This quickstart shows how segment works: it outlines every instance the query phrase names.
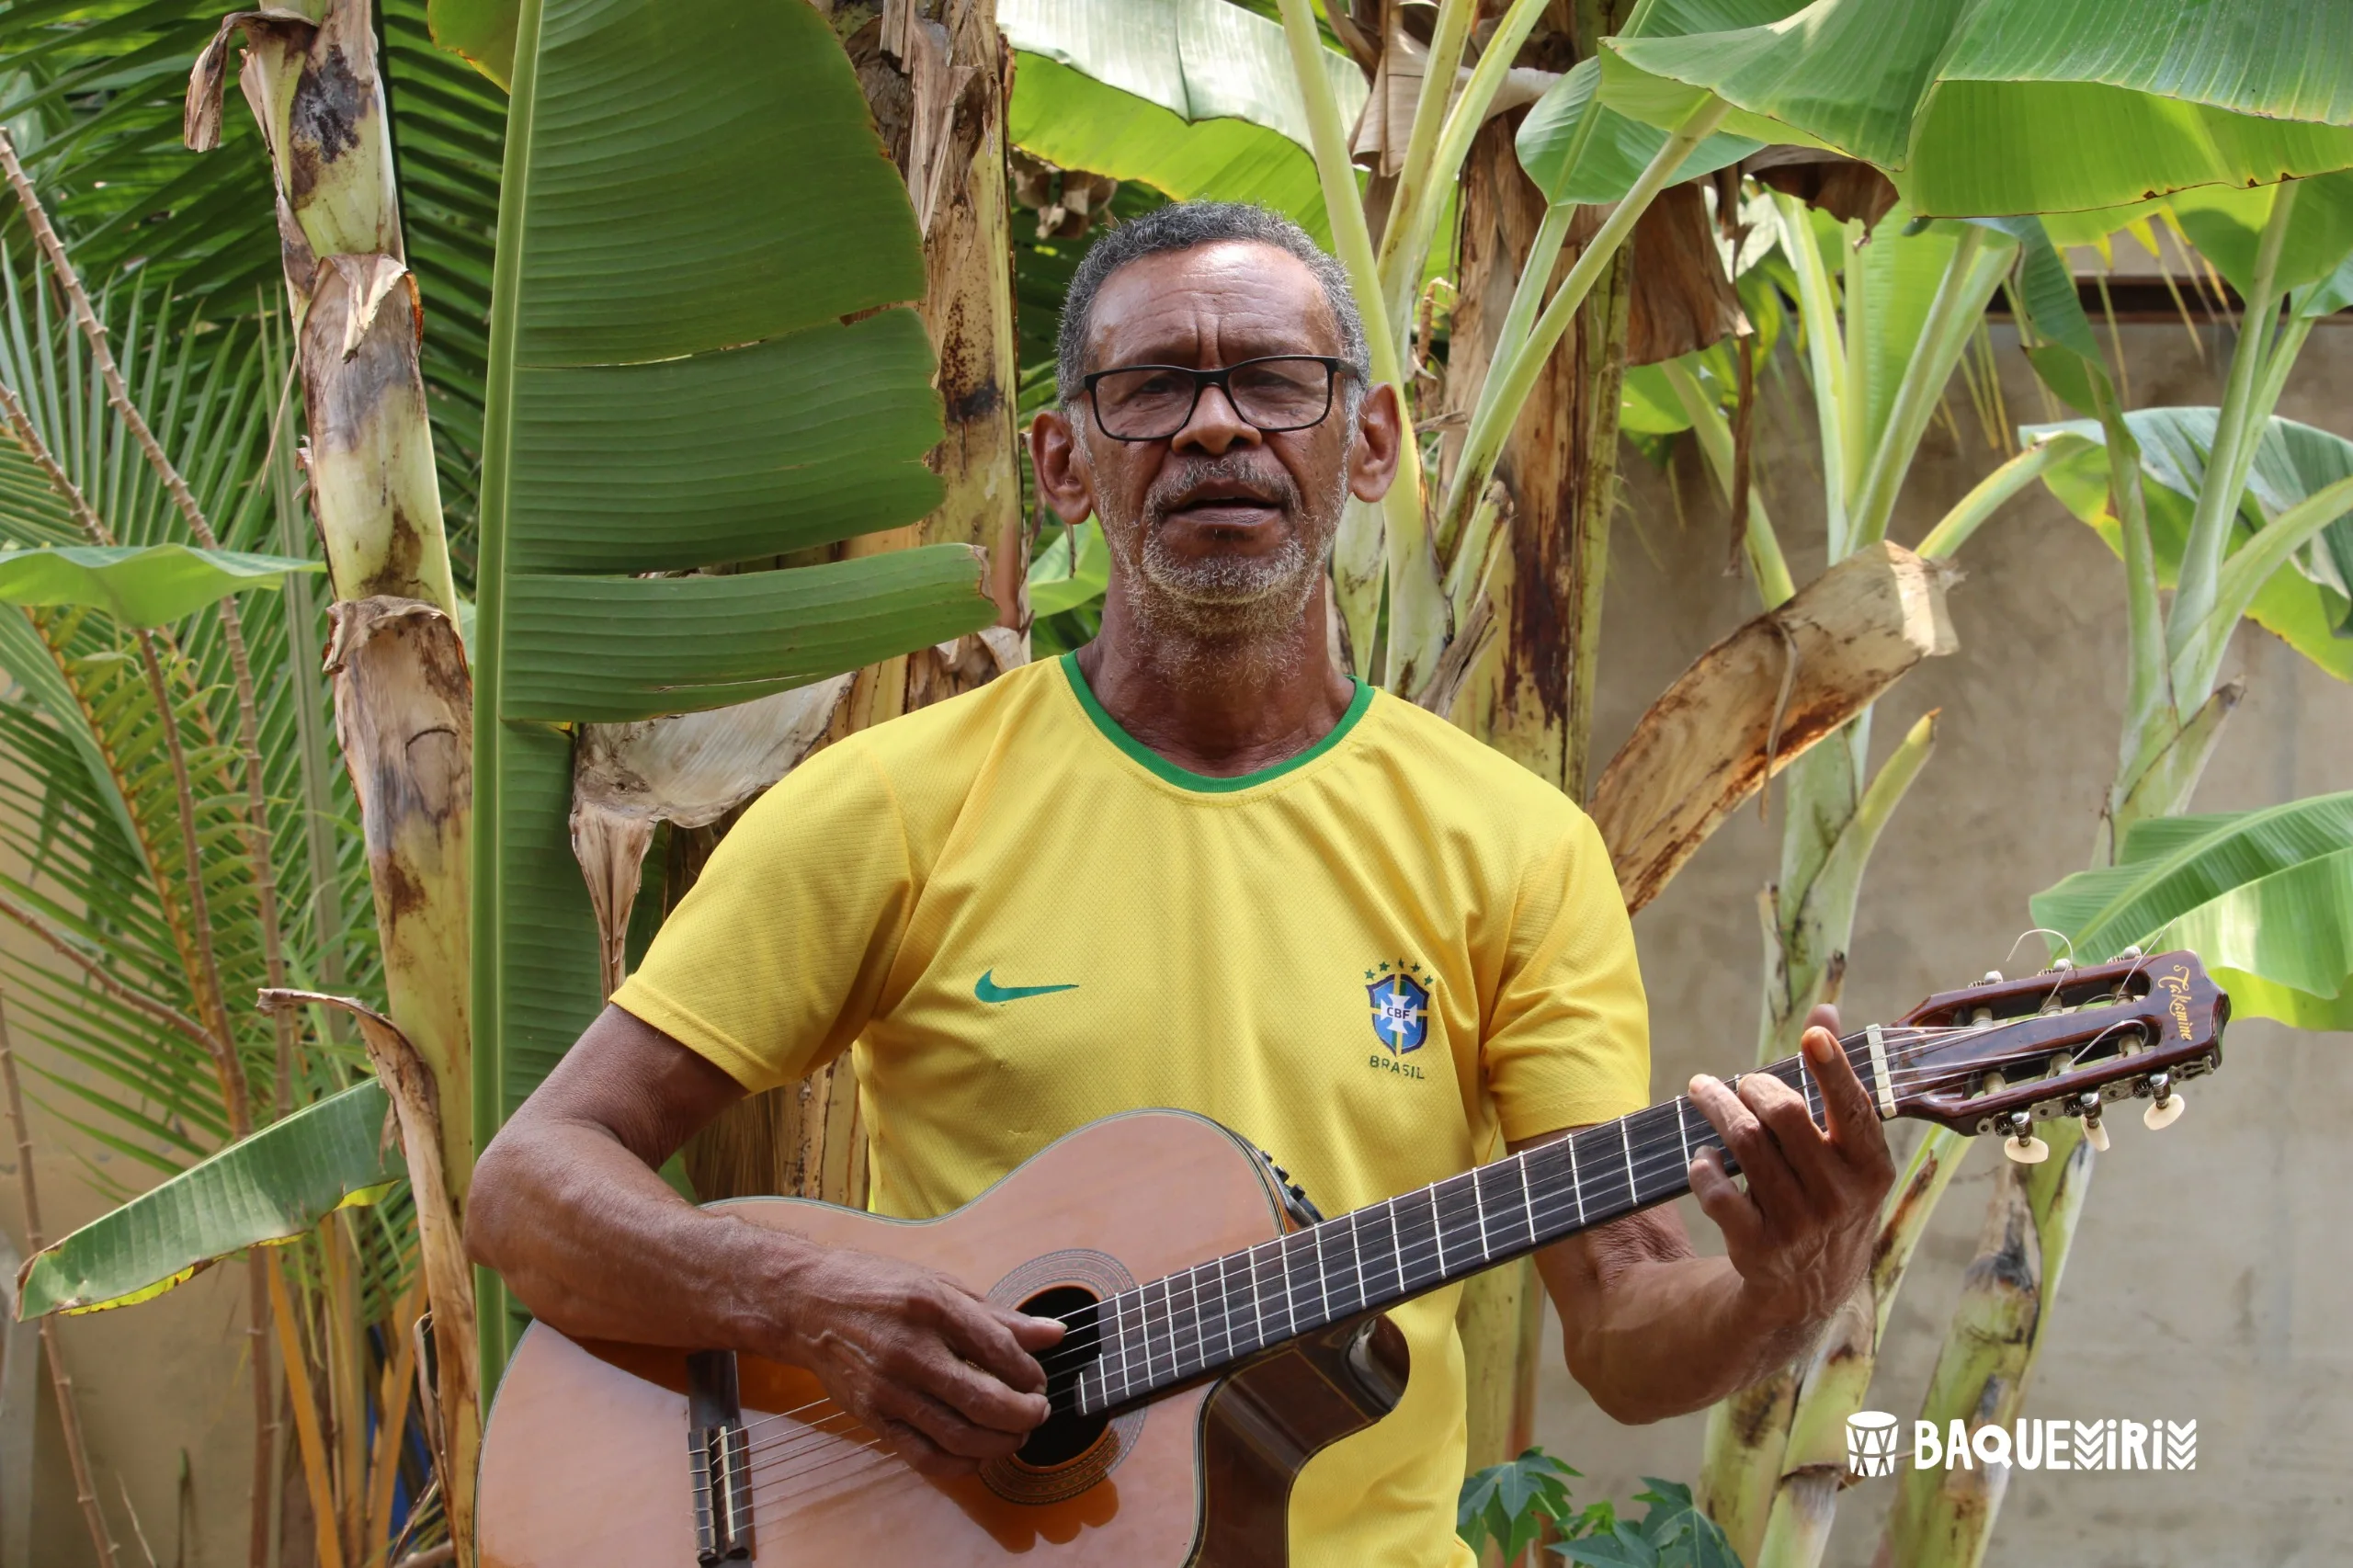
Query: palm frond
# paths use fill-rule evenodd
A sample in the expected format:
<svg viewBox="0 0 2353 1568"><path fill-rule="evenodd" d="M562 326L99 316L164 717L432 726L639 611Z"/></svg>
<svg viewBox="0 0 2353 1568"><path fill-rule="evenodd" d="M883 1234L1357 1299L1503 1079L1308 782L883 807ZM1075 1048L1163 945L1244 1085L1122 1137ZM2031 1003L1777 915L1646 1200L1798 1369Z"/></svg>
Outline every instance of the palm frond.
<svg viewBox="0 0 2353 1568"><path fill-rule="evenodd" d="M251 321L258 300L282 297L269 163L250 115L223 115L222 146L199 156L181 144L183 102L190 68L229 6L212 0L0 0L0 119L17 130L25 162L94 290L137 276L167 290L201 322ZM492 255L506 107L503 97L462 61L434 48L426 27L425 0L382 0L380 14L408 256L429 318L423 354L443 497L461 580L471 586L472 535L479 480ZM13 213L0 228L0 245L19 233ZM10 492L7 472L0 468L0 496ZM225 543L233 531L215 517Z"/></svg>

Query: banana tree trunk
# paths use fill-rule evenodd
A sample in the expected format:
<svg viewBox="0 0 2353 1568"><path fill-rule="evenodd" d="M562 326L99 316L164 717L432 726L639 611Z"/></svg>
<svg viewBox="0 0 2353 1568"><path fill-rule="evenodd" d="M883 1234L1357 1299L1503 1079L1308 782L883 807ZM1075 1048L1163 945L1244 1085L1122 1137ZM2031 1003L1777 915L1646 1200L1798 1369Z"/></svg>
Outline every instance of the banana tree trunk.
<svg viewBox="0 0 2353 1568"><path fill-rule="evenodd" d="M1583 800L1590 706L1615 475L1620 396L1627 331L1628 268L1619 264L1596 289L1569 335L1543 369L1496 471L1507 498L1488 591L1496 632L1488 652L1471 665L1453 705L1458 722L1576 799ZM1520 170L1512 142L1517 115L1487 124L1472 144L1461 187L1460 297L1452 318L1448 403L1458 404L1483 381L1514 287L1545 218L1544 198ZM1468 1376L1469 1469L1510 1460L1532 1443L1537 1375L1542 1354L1541 1295L1532 1267L1525 1263L1481 1276L1466 1284L1457 1313Z"/></svg>
<svg viewBox="0 0 2353 1568"><path fill-rule="evenodd" d="M1925 1419L1952 1410L1972 1424L2009 1426L2018 1415L2029 1375L2047 1325L2047 1304L2057 1288L2089 1182L2094 1156L2078 1123L2062 1119L2041 1130L2052 1153L2043 1164L2027 1166L2005 1160L1953 1320L1922 1405ZM1904 1470L1878 1561L1915 1568L1973 1567L1983 1560L2008 1473L2006 1465Z"/></svg>
<svg viewBox="0 0 2353 1568"><path fill-rule="evenodd" d="M2010 1425L2022 1405L2097 1159L2078 1120L2060 1119L2043 1130L2051 1154L2033 1167L2005 1162L1951 1324L1921 1408L1923 1420ZM2122 534L2131 665L2119 767L2105 802L2094 861L2107 864L2134 822L2184 812L2225 722L2243 694L2239 683L2184 690L2175 684L2143 496L2140 453L2103 369L2095 366L2092 378L2109 468L2109 506ZM1881 1544L1879 1561L1912 1568L1974 1568L1984 1559L2008 1472L1989 1468L1907 1474ZM2221 423L2230 425L2264 375L2234 369ZM2211 464L2206 484L2224 489L2234 510L2245 474L2220 461ZM2177 594L2171 614L2181 618L2185 597L2198 612L2204 596Z"/></svg>
<svg viewBox="0 0 2353 1568"><path fill-rule="evenodd" d="M848 540L840 551L849 557L940 543L970 544L988 552L987 591L998 606L998 625L944 645L892 659L858 674L819 743L972 688L1027 659L1027 552L1013 390L1018 381L1004 122L1013 62L995 25L995 0L887 0L881 15L847 40L884 143L904 176L924 240L926 288L918 310L936 349L946 437L927 460L946 491L940 506L916 524ZM866 1198L864 1130L858 1125L854 1075L847 1058L801 1082L754 1096L723 1113L685 1150L688 1176L701 1199L782 1192L862 1207ZM666 898L682 897L722 824L670 865Z"/></svg>
<svg viewBox="0 0 2353 1568"><path fill-rule="evenodd" d="M335 601L331 664L339 736L361 812L392 1019L430 1074L436 1095L438 1196L460 1226L473 1158L469 989L452 979L469 973L472 689L457 613L417 354L423 312L406 267L385 92L366 0L313 0L307 6L231 15L199 59L188 85L186 142L199 153L218 145L231 39L244 35L239 81L270 152L288 294L309 430L309 488ZM479 1424L472 1279L447 1247L426 1256L427 1290L436 1326L445 1506L459 1562L471 1563L472 1483Z"/></svg>
<svg viewBox="0 0 2353 1568"><path fill-rule="evenodd" d="M1933 747L1935 713L1920 720L1866 787L1860 784L1860 750L1867 743L1869 710L1793 765L1785 796L1784 880L1760 897L1767 940L1765 1005L1760 1031L1759 1061L1792 1052L1809 1010L1819 1002L1836 1002L1864 866L1879 836ZM1711 1415L1699 1495L1745 1562L1812 1568L1826 1541L1840 1474L1824 1452L1867 1389L1884 1306L1872 1312L1866 1294L1827 1325L1809 1368L1787 1368L1720 1404ZM1939 1181L1918 1208L1902 1210L1908 1223L1921 1224L1943 1185ZM1872 1284L1891 1296L1903 1273L1900 1265L1881 1282L1876 1268ZM1881 1260L1885 1263L1893 1233L1883 1233ZM1895 1189L1899 1199L1911 1193L1908 1182Z"/></svg>

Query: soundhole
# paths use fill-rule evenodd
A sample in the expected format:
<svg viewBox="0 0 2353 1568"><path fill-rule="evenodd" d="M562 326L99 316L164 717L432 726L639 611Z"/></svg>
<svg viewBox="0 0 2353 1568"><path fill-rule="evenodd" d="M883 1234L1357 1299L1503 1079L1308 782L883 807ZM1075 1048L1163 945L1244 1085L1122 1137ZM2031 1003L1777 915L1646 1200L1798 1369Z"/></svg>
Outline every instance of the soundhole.
<svg viewBox="0 0 2353 1568"><path fill-rule="evenodd" d="M1074 1411L1074 1387L1082 1372L1095 1362L1100 1348L1100 1334L1095 1314L1097 1297L1084 1287L1060 1284L1022 1301L1018 1310L1031 1316L1062 1318L1069 1325L1062 1342L1040 1357L1048 1372L1048 1398L1055 1412L1033 1432L1016 1458L1032 1470L1054 1470L1078 1460L1100 1442L1110 1421L1105 1415L1083 1415Z"/></svg>

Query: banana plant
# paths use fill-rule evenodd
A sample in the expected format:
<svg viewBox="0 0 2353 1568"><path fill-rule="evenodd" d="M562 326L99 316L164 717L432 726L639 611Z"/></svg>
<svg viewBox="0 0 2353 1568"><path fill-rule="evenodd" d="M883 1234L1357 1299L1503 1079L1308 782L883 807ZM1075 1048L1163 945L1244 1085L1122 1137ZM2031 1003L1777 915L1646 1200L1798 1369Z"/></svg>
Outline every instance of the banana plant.
<svg viewBox="0 0 2353 1568"><path fill-rule="evenodd" d="M2353 498L2353 445L2271 415L2314 317L2333 308L2353 241L2341 214L2347 174L2331 174L2203 206L2230 211L2239 244L2219 220L2183 215L2183 227L2202 226L2201 250L2234 273L2246 305L2219 409L2125 412L2048 238L2029 233L2020 298L2035 368L2057 394L2096 416L2055 434L2075 447L2042 473L2052 493L2090 517L2123 558L2130 665L2117 765L2099 823L2094 867L2124 867L2198 829L2166 822L2185 810L2244 687L2221 677L2225 652L2239 621L2262 605L2292 642L2335 663L2332 640L2312 634L2343 619L2342 554ZM2000 1171L1980 1247L1922 1405L1922 1419L2010 1422L2021 1408L2095 1167L2094 1149L2077 1122L2053 1123L2046 1159ZM1983 1560L2005 1477L1989 1471L1906 1474L1887 1527L1887 1546L1900 1562L1972 1564ZM2107 471L2104 497L2086 471L2096 460Z"/></svg>
<svg viewBox="0 0 2353 1568"><path fill-rule="evenodd" d="M477 1138L485 1139L593 1017L604 994L595 913L569 841L574 730L739 704L979 630L998 619L974 549L948 542L771 571L694 571L780 556L915 522L938 505L943 486L922 460L942 434L932 350L912 302L925 297L924 253L906 184L883 154L848 59L814 10L785 1L710 13L549 0L521 7L516 35L491 349L477 651L483 720L476 733L476 915ZM518 1324L494 1285L483 1299L483 1366L494 1374Z"/></svg>
<svg viewBox="0 0 2353 1568"><path fill-rule="evenodd" d="M1883 540L1904 477L1964 349L2018 251L2015 241L1971 225L1931 224L1908 233L1912 213L1899 202L1871 231L1859 218L1837 222L1779 192L1772 199L1779 244L1794 288L1821 447L1827 557L1833 564ZM1784 788L1780 873L1759 899L1767 948L1757 1060L1790 1054L1813 1006L1837 997L1864 871L1873 847L1934 744L1935 714L1919 719L1875 774L1867 767L1872 713L1867 707L1793 764ZM1711 1415L1699 1490L1705 1506L1747 1561L1815 1562L1826 1534L1836 1475L1791 1446L1821 1447L1811 1421L1797 1430L1803 1369L1791 1368L1718 1405ZM1723 412L1682 367L1670 364L1667 377L1698 430L1720 488L1731 493L1730 438ZM1849 1314L1870 1327L1837 1358L1859 1403L1885 1304L1865 1295ZM1892 1250L1874 1287L1893 1292L1907 1247ZM1925 1148L1921 1156L1949 1175L1952 1151ZM1769 533L1771 525L1752 495L1749 531Z"/></svg>
<svg viewBox="0 0 2353 1568"><path fill-rule="evenodd" d="M2033 898L2034 919L2058 935L2061 955L2076 947L2086 952L2187 947L2199 952L2232 998L2234 1017L2267 1017L2297 1028L2323 1031L2353 1026L2353 793L2339 792L2245 812L2143 819L2125 834L2115 865L2076 873Z"/></svg>
<svg viewBox="0 0 2353 1568"><path fill-rule="evenodd" d="M1310 144L1305 108L1295 87L1280 27L1227 0L1138 0L1110 7L1085 0L997 0L995 17L1015 57L1014 87L1007 108L1006 135L1014 144L1057 165L1145 183L1178 199L1243 196L1289 214L1327 244L1331 233ZM1369 96L1365 78L1347 55L1325 48L1315 59L1342 116L1354 121Z"/></svg>
<svg viewBox="0 0 2353 1568"><path fill-rule="evenodd" d="M1877 165L1919 216L1958 216L2094 208L2211 183L2255 184L2343 167L2353 150L2342 122L2346 88L2300 74L2268 50L2305 25L2301 8L2258 1L2172 16L2160 27L2124 5L2090 5L2028 21L2016 3L1919 5L1898 11L1833 0L1804 7L1803 26L1776 26L1796 8L1766 1L1662 0L1646 17L1688 17L1688 37L1623 37L1605 51L1600 95L1610 106L1655 126L1677 124L1705 103L1725 105L1724 131L1822 148ZM1826 1538L1836 1472L1814 1449L1834 1449L1841 1405L1863 1392L1853 1377L1855 1335L1835 1328L1806 1374L1790 1373L1739 1396L1713 1417L1705 1495L1746 1557L1763 1550L1770 1562L1816 1562ZM1832 533L1883 528L1911 451L1900 439L1870 452L1851 449L1853 423L1825 407L1823 427L1846 438L1823 472L1845 477L1847 512L1832 507ZM1900 1254L1950 1169L1951 1153L1922 1142L1886 1217L1891 1252ZM1927 541L1947 553L2056 453L2007 464ZM2038 226L2030 237L1954 238L1956 250L2050 252ZM1809 854L1785 857L1782 889L1829 863L1818 835ZM2050 256L2029 254L2023 292L2053 286ZM1816 333L1812 350L1817 399L1836 383ZM2100 155L2040 160L2009 150L2060 144ZM1833 824L1840 794L1854 801L1860 774L1829 778ZM1898 426L1930 411L1916 395L1890 404ZM1809 790L1791 790L1792 831L1817 811ZM1961 1527L1982 1551L1991 1506ZM1824 747L1800 766L1832 775L1836 755ZM1884 1298L1851 1312L1864 1326L1883 1319ZM1938 395L1952 366L1949 357L1936 373L1915 390ZM1896 1534L1897 1560L1911 1562L1919 1538ZM1801 303L1827 292L1800 272ZM1775 931L1782 954L1810 932ZM1930 1414L1980 1414L1965 1400ZM2088 327L2065 335L2079 348L2090 346ZM2022 124L2038 132L2033 143L2007 134ZM1997 283L2006 262L1992 266L1984 285ZM1944 324L1965 334L1974 313Z"/></svg>

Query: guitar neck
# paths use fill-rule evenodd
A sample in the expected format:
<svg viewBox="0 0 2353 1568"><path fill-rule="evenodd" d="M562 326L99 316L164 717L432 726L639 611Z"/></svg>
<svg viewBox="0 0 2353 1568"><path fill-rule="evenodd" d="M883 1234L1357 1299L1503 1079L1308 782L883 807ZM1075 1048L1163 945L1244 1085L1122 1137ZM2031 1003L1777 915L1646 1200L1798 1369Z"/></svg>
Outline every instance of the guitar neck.
<svg viewBox="0 0 2353 1568"><path fill-rule="evenodd" d="M1723 1149L1720 1136L1684 1096L1105 1299L1082 1330L1100 1346L1072 1389L1079 1413L1100 1415L1221 1372L1251 1357L1337 1323L1386 1308L1688 1191L1688 1164L1702 1149ZM1842 1042L1867 1092L1881 1102L1884 1062L1870 1030ZM1799 1090L1819 1121L1821 1096L1799 1057L1760 1069ZM1726 1170L1738 1167L1727 1150Z"/></svg>

